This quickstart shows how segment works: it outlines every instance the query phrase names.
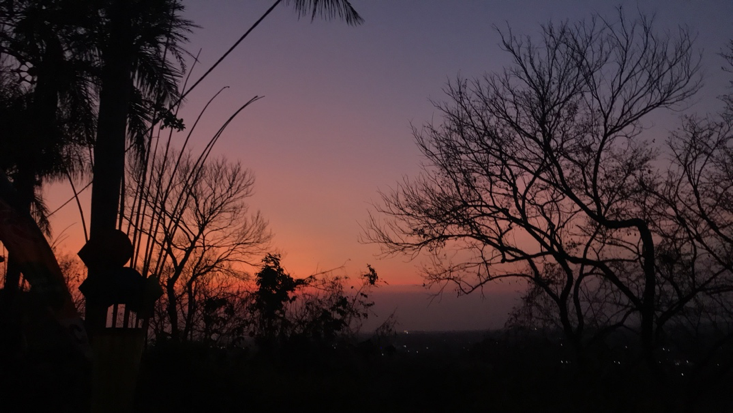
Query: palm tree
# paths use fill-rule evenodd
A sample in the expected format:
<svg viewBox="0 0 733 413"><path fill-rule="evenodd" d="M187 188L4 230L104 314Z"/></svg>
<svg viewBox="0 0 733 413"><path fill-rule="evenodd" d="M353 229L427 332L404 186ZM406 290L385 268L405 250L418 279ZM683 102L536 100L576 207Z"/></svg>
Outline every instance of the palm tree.
<svg viewBox="0 0 733 413"><path fill-rule="evenodd" d="M120 211L120 194L124 171L126 122L132 103L128 83L133 73L134 27L136 6L146 3L135 0L111 0L107 9L109 21L108 41L102 53L103 63L97 135L94 151L94 183L92 191L92 212L89 235L93 239L116 228ZM347 0L277 0L268 10L186 93L196 87L270 12L282 2L292 4L300 16L310 16L312 20L318 15L328 18L341 18L351 25L360 24L363 20ZM181 28L189 28L191 24L181 19L178 15L182 8L177 1L157 0L153 2L159 6L148 9L159 12L139 15L169 23L167 36L152 37L153 41L147 43L156 57L170 50L178 57L183 53L178 47L183 39ZM92 307L87 308L87 323L94 328L102 328L106 318L106 309ZM175 94L170 94L167 100L176 106L186 94L173 99ZM160 117L156 116L150 119L155 123ZM94 277L95 271L91 270L89 276ZM166 10L169 14L159 13Z"/></svg>
<svg viewBox="0 0 733 413"><path fill-rule="evenodd" d="M93 104L89 79L81 69L86 64L70 53L70 38L75 30L67 24L60 24L60 2L55 2L1 1L0 8L3 29L0 33L0 50L8 66L3 68L3 92L0 119L4 133L0 139L4 150L0 163L0 167L11 175L22 209L33 214L40 227L46 232L51 231L45 216L45 207L36 190L44 180L68 176L80 171L84 164L77 159L83 156L83 148L91 139L94 127ZM10 292L17 289L20 276L11 254L5 284L6 290Z"/></svg>
<svg viewBox="0 0 733 413"><path fill-rule="evenodd" d="M183 6L174 0L121 1L109 0L71 0L19 1L1 0L0 5L0 61L5 62L0 107L0 125L5 133L0 137L0 167L11 175L23 209L34 212L39 224L45 224L43 203L36 191L46 180L88 172L91 168L99 176L105 176L105 166L118 165L104 158L104 147L113 141L109 134L121 135L118 153L124 156L126 141L130 141L143 154L149 123L161 109L179 97L177 82L184 68L182 44L192 24L179 16ZM13 267L11 257L5 288L17 289L20 273ZM96 165L103 165L100 172L92 165L91 149L97 147ZM120 114L122 118L109 117L110 112ZM94 185L98 191L108 185Z"/></svg>
<svg viewBox="0 0 733 413"><path fill-rule="evenodd" d="M129 123L130 136L142 154L146 145L146 132L150 129L149 122L160 116L152 110L169 105L179 97L177 82L183 70L183 52L182 45L193 24L179 16L183 8L177 0L108 0L103 7L104 27L100 50L101 56L101 69L97 136L94 147L94 156L90 230L90 239L95 240L117 227L122 179L124 175L124 164L128 134L128 120L131 114L142 115ZM87 309L87 323L92 328L103 328L106 320L106 309L90 305ZM89 277L97 277L97 269L90 268ZM171 63L171 56L178 65Z"/></svg>

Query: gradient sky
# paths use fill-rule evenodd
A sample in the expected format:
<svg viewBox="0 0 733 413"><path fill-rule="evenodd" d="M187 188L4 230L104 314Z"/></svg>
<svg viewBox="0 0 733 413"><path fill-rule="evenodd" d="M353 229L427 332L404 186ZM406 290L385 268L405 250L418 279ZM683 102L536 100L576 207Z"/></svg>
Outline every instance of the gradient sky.
<svg viewBox="0 0 733 413"><path fill-rule="evenodd" d="M351 0L366 22L354 28L337 21L299 19L290 7L281 4L187 100L182 117L189 126L207 100L223 86L230 87L213 103L195 135L198 149L238 106L257 94L266 97L245 110L224 134L213 153L242 161L257 177L255 196L251 200L251 206L262 211L275 235L273 246L284 254L283 266L297 277L344 265L347 273L356 276L369 262L389 284L377 297L377 311L382 319L395 309L402 329L476 329L501 327L520 285L505 283L491 287L484 296L455 298L450 292L440 301L429 302L416 266L420 261L409 262L403 257L377 259L379 246L359 244L358 237L372 202L379 202L378 190L387 190L404 176L417 174L421 160L410 130L439 117L430 100L443 101L443 86L458 75L471 78L499 70L509 62L500 50L494 25L505 29L509 25L516 34L537 34L540 24L553 20L578 20L596 12L611 17L620 3L625 9L656 13L660 30L685 24L698 33L697 44L704 52L705 88L689 111L712 112L719 106L714 97L726 87L728 79L719 72L723 61L716 54L733 35L733 3L729 0L604 1L394 0ZM186 16L202 27L190 35L189 50L194 54L201 48L200 63L191 76L197 79L273 2L265 0L185 0ZM75 206L69 205L55 216L57 233L68 226L68 240L80 240L81 228ZM54 210L71 192L56 189L49 194L49 207ZM676 127L672 122L658 127L661 134Z"/></svg>

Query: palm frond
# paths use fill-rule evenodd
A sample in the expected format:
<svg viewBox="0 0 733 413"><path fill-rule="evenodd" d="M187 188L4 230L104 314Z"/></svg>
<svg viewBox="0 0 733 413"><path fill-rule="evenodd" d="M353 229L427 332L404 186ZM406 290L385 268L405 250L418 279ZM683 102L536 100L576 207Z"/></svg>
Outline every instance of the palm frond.
<svg viewBox="0 0 733 413"><path fill-rule="evenodd" d="M349 25L355 26L363 23L363 19L353 7L348 0L286 0L286 4L292 4L298 14L299 17L309 16L313 21L319 15L326 19L332 19L336 18L343 19Z"/></svg>
<svg viewBox="0 0 733 413"><path fill-rule="evenodd" d="M49 220L49 211L43 199L36 193L31 201L31 216L33 217L39 228L46 236L51 236L51 226Z"/></svg>

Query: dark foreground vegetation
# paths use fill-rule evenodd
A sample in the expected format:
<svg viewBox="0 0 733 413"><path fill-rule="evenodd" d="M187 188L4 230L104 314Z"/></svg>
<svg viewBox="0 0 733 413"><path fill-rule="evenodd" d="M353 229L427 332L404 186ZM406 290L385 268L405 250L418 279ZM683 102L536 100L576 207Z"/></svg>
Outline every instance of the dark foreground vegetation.
<svg viewBox="0 0 733 413"><path fill-rule="evenodd" d="M389 344L364 337L357 342L325 347L296 340L271 351L257 350L253 343L240 347L213 347L193 342L185 343L166 341L149 346L144 355L137 386L135 411L144 412L676 412L726 412L733 406L729 390L733 379L728 372L711 384L701 388L694 373L695 366L676 358L674 351L669 351L663 370L668 373L666 384L660 385L639 361L638 349L622 340L607 344L583 365L574 362L562 340L528 333L505 332L462 332L398 334ZM2 398L5 411L83 411L88 395L81 384L89 378L79 364L36 356L15 361L14 365L2 370Z"/></svg>
<svg viewBox="0 0 733 413"><path fill-rule="evenodd" d="M138 410L148 412L246 411L253 412L309 411L328 412L724 412L733 407L729 389L733 379L730 374L725 374L708 387L700 388L693 374L694 366L670 356L664 369L669 373L664 385L659 384L638 359L638 351L620 343L609 347L582 366L574 363L560 340L503 333L429 333L400 335L392 346L372 347L365 345L320 349L288 348L276 355L228 349L213 349L194 345L178 346L168 343L154 347L146 354L139 384Z"/></svg>

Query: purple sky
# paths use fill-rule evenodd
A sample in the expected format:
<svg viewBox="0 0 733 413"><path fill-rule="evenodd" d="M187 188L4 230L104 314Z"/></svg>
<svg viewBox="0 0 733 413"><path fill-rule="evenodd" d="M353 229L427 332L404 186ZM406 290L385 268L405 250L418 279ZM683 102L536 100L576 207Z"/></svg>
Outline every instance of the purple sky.
<svg viewBox="0 0 733 413"><path fill-rule="evenodd" d="M242 113L219 142L214 153L239 160L256 173L256 193L250 204L263 212L275 234L273 245L284 254L283 266L296 276L345 265L345 272L355 276L369 263L390 283L377 298L377 311L383 317L396 310L403 329L475 329L501 327L520 285L504 283L487 291L487 298L450 296L430 304L415 265L420 261L407 262L404 257L377 260L378 246L360 244L357 240L371 202L379 201L377 190L387 190L405 175L416 175L421 160L411 134L411 124L419 126L438 116L429 99L442 100L445 82L459 75L470 78L500 70L508 61L499 48L494 24L504 29L508 23L517 34L536 34L541 23L565 19L576 20L597 12L612 18L618 3L629 11L656 12L660 29L686 24L699 33L696 44L703 49L707 86L691 110L699 112L714 111L718 104L713 97L726 87L727 78L719 74L722 60L715 55L733 35L733 3L729 0L606 1L406 0L351 0L366 22L360 27L350 27L339 21L299 20L291 7L281 4L189 98L182 114L188 126L209 98L222 87L229 86L209 110L197 134L198 148L238 106L256 94L266 96ZM202 49L200 63L191 77L197 78L272 4L272 0L185 0L186 16L202 27L192 34L189 49L193 54ZM56 218L78 223L73 206L68 206ZM65 192L48 200L51 210L68 196ZM82 227L74 224L67 232L73 239ZM676 126L672 123L659 126L660 134Z"/></svg>

